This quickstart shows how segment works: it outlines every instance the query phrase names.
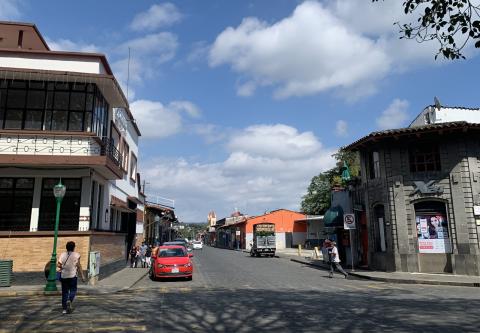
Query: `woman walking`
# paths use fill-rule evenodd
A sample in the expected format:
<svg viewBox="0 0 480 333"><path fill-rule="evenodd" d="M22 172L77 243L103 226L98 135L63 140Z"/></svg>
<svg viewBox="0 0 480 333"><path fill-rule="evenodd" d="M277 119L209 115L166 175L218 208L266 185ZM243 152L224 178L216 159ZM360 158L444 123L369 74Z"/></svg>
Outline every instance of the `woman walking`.
<svg viewBox="0 0 480 333"><path fill-rule="evenodd" d="M57 265L61 273L62 297L62 302L63 314L71 313L73 310L72 304L77 292L77 276L79 272L83 282L86 282L80 262L80 253L74 252L75 244L73 241L68 241L66 245L67 252L63 252L60 256Z"/></svg>

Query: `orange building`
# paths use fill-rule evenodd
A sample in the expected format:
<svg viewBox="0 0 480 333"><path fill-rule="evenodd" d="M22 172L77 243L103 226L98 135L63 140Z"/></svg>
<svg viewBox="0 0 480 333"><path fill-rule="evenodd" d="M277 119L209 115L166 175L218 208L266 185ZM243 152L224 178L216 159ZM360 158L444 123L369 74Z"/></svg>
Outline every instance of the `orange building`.
<svg viewBox="0 0 480 333"><path fill-rule="evenodd" d="M250 250L250 243L253 239L253 227L255 224L268 222L275 224L276 238L276 248L281 249L298 246L296 245L300 244L303 246L306 239L307 226L304 221L296 221L299 220L305 220L306 215L301 213L285 209L279 209L260 216L252 217L248 218L243 225L242 236L244 236L244 242L246 250Z"/></svg>

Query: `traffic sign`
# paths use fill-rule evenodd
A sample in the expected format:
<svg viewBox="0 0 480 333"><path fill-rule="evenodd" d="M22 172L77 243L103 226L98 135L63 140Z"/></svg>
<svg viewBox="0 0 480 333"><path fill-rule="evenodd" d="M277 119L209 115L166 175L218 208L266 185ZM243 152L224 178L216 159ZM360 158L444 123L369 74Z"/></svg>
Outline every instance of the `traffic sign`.
<svg viewBox="0 0 480 333"><path fill-rule="evenodd" d="M356 229L355 224L355 216L356 215L348 213L350 214L344 214L344 229Z"/></svg>

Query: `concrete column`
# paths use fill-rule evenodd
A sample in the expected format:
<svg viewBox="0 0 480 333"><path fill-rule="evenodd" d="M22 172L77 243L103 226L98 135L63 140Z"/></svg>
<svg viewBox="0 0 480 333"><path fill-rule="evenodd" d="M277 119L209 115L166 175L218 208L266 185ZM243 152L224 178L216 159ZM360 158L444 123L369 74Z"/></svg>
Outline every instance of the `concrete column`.
<svg viewBox="0 0 480 333"><path fill-rule="evenodd" d="M30 231L38 231L39 213L40 203L41 199L42 183L42 179L41 177L37 177L35 178L34 187L34 192L32 202L31 218L30 223Z"/></svg>
<svg viewBox="0 0 480 333"><path fill-rule="evenodd" d="M91 191L91 177L82 177L82 190L80 204L80 211L78 231L88 231L90 226L90 213Z"/></svg>

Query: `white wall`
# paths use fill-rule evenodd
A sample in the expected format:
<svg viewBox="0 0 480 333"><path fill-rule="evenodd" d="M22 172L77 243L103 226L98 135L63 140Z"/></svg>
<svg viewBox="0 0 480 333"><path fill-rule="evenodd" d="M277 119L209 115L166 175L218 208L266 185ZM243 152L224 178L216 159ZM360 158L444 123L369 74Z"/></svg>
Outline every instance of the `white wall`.
<svg viewBox="0 0 480 333"><path fill-rule="evenodd" d="M480 123L480 110L464 109L451 109L443 108L436 111L436 123L440 123L458 121L465 121L471 123Z"/></svg>
<svg viewBox="0 0 480 333"><path fill-rule="evenodd" d="M90 58L69 56L67 59L59 55L49 54L35 54L25 53L21 55L10 55L0 54L0 67L12 68L29 69L45 70L74 72L94 74L105 74L106 71L99 58Z"/></svg>

